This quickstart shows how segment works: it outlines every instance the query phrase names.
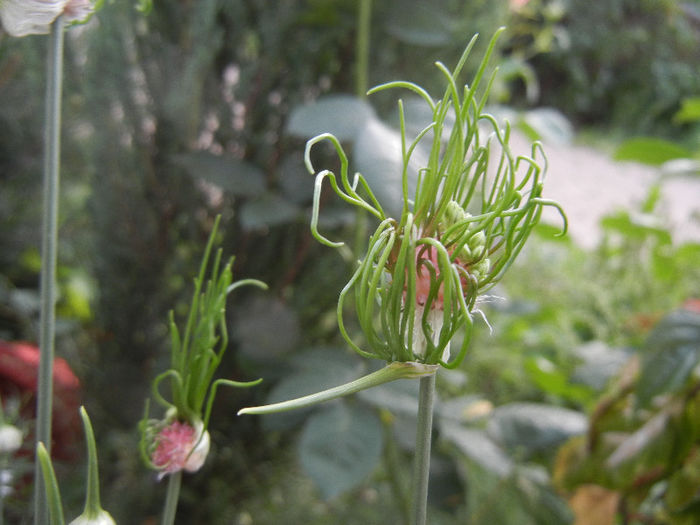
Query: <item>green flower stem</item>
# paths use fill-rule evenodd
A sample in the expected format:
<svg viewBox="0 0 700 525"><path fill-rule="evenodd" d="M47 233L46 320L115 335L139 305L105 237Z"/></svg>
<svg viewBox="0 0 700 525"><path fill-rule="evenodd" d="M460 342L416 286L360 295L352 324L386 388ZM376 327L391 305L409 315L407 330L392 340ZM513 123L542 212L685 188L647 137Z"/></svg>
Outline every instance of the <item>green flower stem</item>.
<svg viewBox="0 0 700 525"><path fill-rule="evenodd" d="M422 377L420 381L418 416L416 439L416 449L414 461L413 480L413 518L412 525L425 525L427 516L427 505L430 461L433 412L436 376L435 374Z"/></svg>
<svg viewBox="0 0 700 525"><path fill-rule="evenodd" d="M57 249L58 195L60 168L60 130L64 32L63 18L60 16L52 23L48 51L46 105L45 124L45 149L43 191L42 255L40 284L41 296L40 325L40 358L38 374L36 444L43 442L50 457L52 404L56 290L55 286ZM40 461L35 461L35 524L48 522L48 511L45 494L39 482L41 475Z"/></svg>
<svg viewBox="0 0 700 525"><path fill-rule="evenodd" d="M363 98L367 97L368 81L370 38L370 30L371 20L372 0L360 0L358 6L356 46L356 62L355 89L356 97Z"/></svg>
<svg viewBox="0 0 700 525"><path fill-rule="evenodd" d="M162 522L162 525L173 525L175 522L175 518L179 496L182 478L182 471L178 471L171 474L169 477L167 492Z"/></svg>
<svg viewBox="0 0 700 525"><path fill-rule="evenodd" d="M399 379L408 379L421 378L434 375L439 365L430 365L414 362L393 362L381 369L351 382L316 393L287 401L262 406L242 408L237 415L252 414L268 414L303 408L348 395L392 381Z"/></svg>

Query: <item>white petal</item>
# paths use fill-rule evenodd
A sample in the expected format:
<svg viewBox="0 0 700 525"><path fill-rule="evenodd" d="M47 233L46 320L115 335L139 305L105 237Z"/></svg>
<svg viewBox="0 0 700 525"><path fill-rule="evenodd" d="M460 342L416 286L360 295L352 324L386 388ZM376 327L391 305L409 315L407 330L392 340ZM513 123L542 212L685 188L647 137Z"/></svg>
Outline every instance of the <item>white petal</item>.
<svg viewBox="0 0 700 525"><path fill-rule="evenodd" d="M18 37L33 34L43 34L48 33L50 24L63 12L68 0L0 0L0 18L5 29L10 35Z"/></svg>
<svg viewBox="0 0 700 525"><path fill-rule="evenodd" d="M197 438L199 442L189 455L183 468L188 472L196 472L201 468L205 461L210 449L210 438L209 434L206 430L199 440L203 427L202 423L198 423L195 428L197 429Z"/></svg>

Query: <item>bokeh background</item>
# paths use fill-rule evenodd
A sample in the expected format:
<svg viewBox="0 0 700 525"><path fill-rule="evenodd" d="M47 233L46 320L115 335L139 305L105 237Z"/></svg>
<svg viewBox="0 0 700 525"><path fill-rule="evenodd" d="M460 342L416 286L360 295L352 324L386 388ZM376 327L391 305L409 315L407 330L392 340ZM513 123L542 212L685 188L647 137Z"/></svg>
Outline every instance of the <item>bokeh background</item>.
<svg viewBox="0 0 700 525"><path fill-rule="evenodd" d="M501 25L507 26L491 65L501 68L492 88L491 112L512 122L518 142L541 140L563 155L583 149L623 181L613 186L594 162L557 163L550 175L573 207L572 228L586 221L587 240L553 237L558 224L545 222L484 310L494 331L479 320L469 356L458 371L441 373L431 488L431 524L697 523L700 518L700 377L700 238L696 233L700 198L700 3L696 0L523 0L417 1L285 0L281 1L159 0L146 16L127 1L109 1L88 24L68 30L64 82L57 353L75 373L98 439L104 505L121 524L156 524L166 489L140 461L137 429L153 377L168 365L167 313L185 314L199 260L215 215L222 214L221 246L235 258L234 277L263 279L271 290L240 289L229 300L231 343L219 375L237 380L265 379L253 390L220 390L211 421L213 450L203 470L185 478L177 522L209 524L404 524L414 422L415 385L401 383L302 413L261 418L235 416L239 408L353 378L372 367L351 353L338 335L335 302L354 264L313 239L309 230L313 178L302 165L305 140L326 126L336 126L357 168L390 196L392 160L386 154L396 122L396 91L365 98L366 88L394 79L414 80L438 98L443 88L435 60L453 66L474 32L482 34L464 79L471 77L491 35ZM37 342L43 113L46 37L14 39L0 32L0 340ZM84 480L81 432L62 436L65 457L56 464L68 516L79 514ZM322 228L362 255L362 237L372 223L329 195L323 200ZM8 459L4 489L6 520L26 524L31 487L27 454ZM15 371L4 369L1 378L5 415L31 435L32 389L18 384ZM672 224L673 187L680 179L688 212ZM55 418L77 425L71 396ZM369 34L360 36L360 5L369 9ZM331 152L320 149L315 164L335 166ZM620 205L600 211L593 205L600 197ZM369 45L368 62L362 60L362 43ZM365 125L377 122L370 140Z"/></svg>

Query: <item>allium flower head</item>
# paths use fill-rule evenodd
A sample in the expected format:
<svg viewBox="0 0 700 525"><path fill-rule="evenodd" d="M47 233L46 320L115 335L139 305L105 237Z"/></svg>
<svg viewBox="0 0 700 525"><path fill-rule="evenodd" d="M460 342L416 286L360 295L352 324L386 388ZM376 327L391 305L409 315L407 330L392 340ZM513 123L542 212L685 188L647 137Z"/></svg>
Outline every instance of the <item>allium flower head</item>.
<svg viewBox="0 0 700 525"><path fill-rule="evenodd" d="M208 431L202 432L204 426L201 422L193 426L188 423L177 421L173 421L162 428L154 437L154 446L151 459L154 467L160 472L159 477L183 470L190 472L195 472L201 468L208 454L210 446L210 440Z"/></svg>
<svg viewBox="0 0 700 525"><path fill-rule="evenodd" d="M453 71L440 63L435 64L446 79L447 87L442 97L436 100L417 84L404 81L391 82L374 88L368 93L395 88L405 89L422 98L432 114L432 120L411 142L407 140L403 105L399 100L399 117L401 136L403 208L400 217L388 217L363 175L356 173L351 183L348 173L348 159L338 139L330 134L322 134L308 141L305 158L307 167L316 177L311 230L317 240L331 247L339 247L343 243L332 242L318 232L321 187L325 179L343 200L372 214L379 223L355 272L341 293L337 310L340 331L348 343L361 355L391 362L417 362L454 368L463 359L470 339L473 313L478 312L479 299L498 282L519 253L546 205L554 207L562 214L566 230L566 219L558 204L542 197L544 175L546 164L540 143L533 144L530 155L514 155L509 146L511 129L508 123L500 123L484 109L493 77L483 82L489 58L494 49L500 29L491 41L472 83L460 86L457 80L476 41L472 39ZM310 149L320 141L328 141L334 146L340 161L340 176L326 169L315 173L310 156ZM361 348L349 335L344 326L344 301L351 291L367 349ZM427 146L431 148L426 160L415 171L414 152ZM459 331L463 337L459 352L450 361L450 343ZM416 187L414 195L408 194L411 186Z"/></svg>
<svg viewBox="0 0 700 525"><path fill-rule="evenodd" d="M49 32L49 27L60 15L64 15L66 22L83 21L89 17L94 8L93 3L89 0L0 0L0 18L5 29L10 35L18 37L34 34L45 34Z"/></svg>

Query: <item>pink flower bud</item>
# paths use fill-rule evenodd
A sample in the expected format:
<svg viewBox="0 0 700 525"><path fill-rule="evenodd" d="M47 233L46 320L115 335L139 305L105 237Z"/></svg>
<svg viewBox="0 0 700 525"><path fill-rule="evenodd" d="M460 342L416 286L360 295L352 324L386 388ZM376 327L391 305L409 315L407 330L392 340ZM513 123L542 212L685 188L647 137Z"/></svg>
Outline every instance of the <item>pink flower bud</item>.
<svg viewBox="0 0 700 525"><path fill-rule="evenodd" d="M194 427L187 423L175 421L161 429L155 437L155 449L152 455L152 462L160 472L159 479L168 474L184 470L188 472L194 472L200 469L204 462L209 451L210 445L209 433L203 430L203 424L199 421Z"/></svg>

